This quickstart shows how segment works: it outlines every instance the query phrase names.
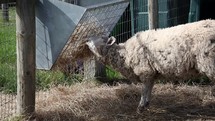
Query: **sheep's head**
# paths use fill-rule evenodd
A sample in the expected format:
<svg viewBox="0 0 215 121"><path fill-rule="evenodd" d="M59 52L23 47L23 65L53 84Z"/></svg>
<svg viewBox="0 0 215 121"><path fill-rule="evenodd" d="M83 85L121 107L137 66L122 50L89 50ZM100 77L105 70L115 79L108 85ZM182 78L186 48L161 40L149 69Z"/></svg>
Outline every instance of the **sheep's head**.
<svg viewBox="0 0 215 121"><path fill-rule="evenodd" d="M93 37L89 38L89 39L86 43L89 48L95 56L99 59L100 59L106 55L107 55L109 49L115 42L116 40L113 36L109 38L107 37Z"/></svg>

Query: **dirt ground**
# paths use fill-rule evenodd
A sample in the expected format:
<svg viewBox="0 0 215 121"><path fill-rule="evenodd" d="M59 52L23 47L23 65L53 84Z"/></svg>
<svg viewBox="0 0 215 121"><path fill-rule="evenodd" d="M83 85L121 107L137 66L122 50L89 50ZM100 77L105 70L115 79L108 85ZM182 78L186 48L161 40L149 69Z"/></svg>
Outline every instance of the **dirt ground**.
<svg viewBox="0 0 215 121"><path fill-rule="evenodd" d="M116 86L98 85L94 83L85 82L76 84L70 87L60 86L53 88L47 92L40 92L37 99L36 112L36 116L38 121L81 121L144 121L157 120L161 121L174 120L182 120L180 121L189 120L200 120L206 120L210 121L215 120L215 98L211 92L212 88L211 86L197 86L177 85L177 86L170 84L156 84L153 91L152 101L148 110L146 110L141 114L136 114L136 108L138 104L140 97L141 85L134 85L120 84Z"/></svg>

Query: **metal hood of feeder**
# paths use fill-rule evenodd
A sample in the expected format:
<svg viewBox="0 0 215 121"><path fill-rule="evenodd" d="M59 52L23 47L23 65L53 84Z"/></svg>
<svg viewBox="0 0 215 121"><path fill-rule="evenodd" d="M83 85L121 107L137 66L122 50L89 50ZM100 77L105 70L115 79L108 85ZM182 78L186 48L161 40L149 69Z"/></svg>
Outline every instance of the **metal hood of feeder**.
<svg viewBox="0 0 215 121"><path fill-rule="evenodd" d="M36 6L36 63L37 69L41 69L50 70L53 66L57 60L63 57L68 57L72 56L71 52L76 49L77 51L81 42L92 36L97 36L104 35L108 36L122 15L129 3L128 1L124 0L80 0L80 4L84 5L76 5L56 0L38 0Z"/></svg>

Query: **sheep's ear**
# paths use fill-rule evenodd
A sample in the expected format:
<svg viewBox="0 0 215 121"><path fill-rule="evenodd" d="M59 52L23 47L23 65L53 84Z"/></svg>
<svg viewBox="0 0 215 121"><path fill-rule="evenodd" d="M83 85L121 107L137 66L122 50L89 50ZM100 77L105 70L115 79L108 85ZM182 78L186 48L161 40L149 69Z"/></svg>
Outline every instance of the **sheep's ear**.
<svg viewBox="0 0 215 121"><path fill-rule="evenodd" d="M116 41L116 38L112 36L108 39L108 40L106 44L109 46L113 45Z"/></svg>

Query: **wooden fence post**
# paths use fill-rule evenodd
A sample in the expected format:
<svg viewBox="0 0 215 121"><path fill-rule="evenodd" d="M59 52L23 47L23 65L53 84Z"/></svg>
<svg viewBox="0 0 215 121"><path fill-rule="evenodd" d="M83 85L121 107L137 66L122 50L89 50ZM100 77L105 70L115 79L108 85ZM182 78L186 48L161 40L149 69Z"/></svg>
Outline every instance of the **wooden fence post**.
<svg viewBox="0 0 215 121"><path fill-rule="evenodd" d="M32 116L35 110L35 38L36 40L35 33L35 0L17 0L16 3L16 38L17 46L16 44L17 50L17 111L18 115L24 116L24 117L28 116Z"/></svg>
<svg viewBox="0 0 215 121"><path fill-rule="evenodd" d="M97 61L96 61L94 57L90 57L92 58L88 58L84 60L84 80L95 80L93 79L101 80L106 78L106 74L105 67L106 69L105 65L102 64Z"/></svg>
<svg viewBox="0 0 215 121"><path fill-rule="evenodd" d="M4 22L8 22L9 20L9 7L7 3L3 3L1 7L2 7L2 14L3 20Z"/></svg>
<svg viewBox="0 0 215 121"><path fill-rule="evenodd" d="M156 29L158 26L158 0L148 0L148 17L149 29Z"/></svg>

